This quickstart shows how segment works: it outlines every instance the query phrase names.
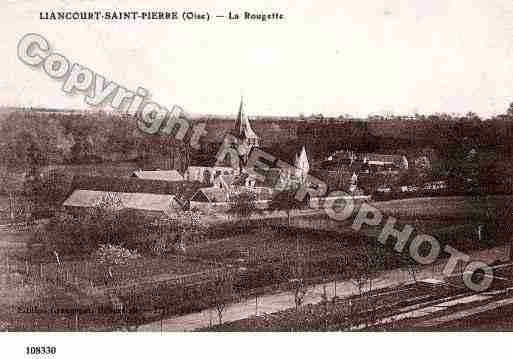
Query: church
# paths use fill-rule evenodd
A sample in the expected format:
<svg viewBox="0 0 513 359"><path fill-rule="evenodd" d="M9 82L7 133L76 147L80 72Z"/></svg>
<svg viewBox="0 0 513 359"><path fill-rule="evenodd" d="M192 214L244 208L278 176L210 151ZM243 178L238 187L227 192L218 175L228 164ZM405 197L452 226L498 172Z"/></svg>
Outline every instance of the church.
<svg viewBox="0 0 513 359"><path fill-rule="evenodd" d="M245 168L252 151L258 148L262 148L261 138L253 129L245 108L244 98L241 98L236 118L232 126L224 134L222 142L217 152L215 165L207 167L190 166L184 177L188 180L197 180L216 187L226 187L240 186L248 187L284 188L306 181L310 167L305 147L295 155L295 161L290 163L290 168L271 168L264 174L265 180L259 180Z"/></svg>
<svg viewBox="0 0 513 359"><path fill-rule="evenodd" d="M199 171L194 178L207 185L199 190L191 197L190 206L203 211L224 211L228 209L231 196L244 191L250 191L255 197L257 202L263 205L272 199L277 192L290 188L297 188L303 183L307 182L307 178L310 167L305 147L303 146L300 152L296 154L294 163L286 168L271 167L266 171L257 176L246 167L252 151L261 147L261 140L257 133L253 130L245 109L244 100L241 98L237 115L233 127L224 134L222 148L218 153L216 165L212 167L190 167L184 178L191 180L193 170ZM207 178L204 182L201 178Z"/></svg>
<svg viewBox="0 0 513 359"><path fill-rule="evenodd" d="M236 148L243 165L247 163L247 160L253 148L258 148L260 144L260 140L258 136L254 131L251 126L250 122L245 110L244 101L242 97L241 99L234 128L228 133L233 136L237 142L232 145Z"/></svg>
<svg viewBox="0 0 513 359"><path fill-rule="evenodd" d="M245 145L251 148L255 147L259 147L259 138L257 134L253 130L247 115L245 109L243 98L241 99L238 112L234 128L230 133L241 141L240 143Z"/></svg>
<svg viewBox="0 0 513 359"><path fill-rule="evenodd" d="M248 117L246 113L243 99L241 99L238 112L234 127L229 133L233 148L235 148L239 156L239 173L245 172L244 168L253 149L261 147L261 142L259 137L252 128ZM267 172L276 172L270 177L274 177L276 181L279 177L282 182L305 182L310 168L305 147L303 146L300 152L295 156L295 160L293 164L293 171L286 171L276 168Z"/></svg>

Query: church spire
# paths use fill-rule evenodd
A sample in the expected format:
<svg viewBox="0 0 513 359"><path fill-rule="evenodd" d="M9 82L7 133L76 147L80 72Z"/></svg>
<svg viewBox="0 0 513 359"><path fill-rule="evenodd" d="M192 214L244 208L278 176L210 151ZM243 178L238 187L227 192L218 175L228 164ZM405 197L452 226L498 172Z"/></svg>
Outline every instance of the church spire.
<svg viewBox="0 0 513 359"><path fill-rule="evenodd" d="M250 146L258 146L258 137L255 133L251 127L249 120L245 112L245 108L243 98L241 95L241 100L234 130L234 134L241 140L246 140Z"/></svg>
<svg viewBox="0 0 513 359"><path fill-rule="evenodd" d="M304 145L299 155L296 155L295 166L297 170L298 174L298 178L299 177L303 180L305 179L310 169L308 160L305 147Z"/></svg>

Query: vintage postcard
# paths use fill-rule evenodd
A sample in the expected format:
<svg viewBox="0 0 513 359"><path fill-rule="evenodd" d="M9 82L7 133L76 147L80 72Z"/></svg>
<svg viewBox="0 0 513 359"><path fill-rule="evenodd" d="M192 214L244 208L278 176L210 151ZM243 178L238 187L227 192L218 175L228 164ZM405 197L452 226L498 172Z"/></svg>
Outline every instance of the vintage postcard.
<svg viewBox="0 0 513 359"><path fill-rule="evenodd" d="M509 1L408 1L396 0L319 2L309 1L175 1L11 0L2 2L1 20L0 137L0 332L0 341L9 342L9 332L79 333L114 332L136 342L151 333L194 332L198 339L220 332L293 332L307 339L314 332L337 332L337 341L359 333L370 344L378 332L474 332L513 331L513 4ZM16 352L23 357L58 357L60 345L48 340L28 341Z"/></svg>

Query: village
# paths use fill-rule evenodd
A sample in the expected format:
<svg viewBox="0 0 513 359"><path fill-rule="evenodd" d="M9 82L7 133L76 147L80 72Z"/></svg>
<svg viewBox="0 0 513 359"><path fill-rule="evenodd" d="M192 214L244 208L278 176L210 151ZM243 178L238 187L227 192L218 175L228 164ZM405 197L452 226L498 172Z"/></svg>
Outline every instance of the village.
<svg viewBox="0 0 513 359"><path fill-rule="evenodd" d="M311 186L308 180L311 166L304 144L295 155L293 164L286 167L269 167L262 173L255 173L254 169L245 167L252 152L260 147L261 140L258 134L253 130L241 99L237 117L232 128L223 141L230 140L229 146L239 157L235 159L228 157L216 162L214 166L188 166L182 173L175 169L136 170L108 191L102 185L96 186L94 178L81 178L75 185L74 190L62 205L66 208L90 208L102 204L102 198L113 195L118 197L122 207L144 212L170 216L178 210L195 210L212 215L229 211L232 198L243 192L249 195L254 203L263 209L277 193L288 190ZM384 182L372 189L372 193L364 192L359 186L359 178L367 179L382 176L402 176L408 171L408 161L405 156L373 153L358 153L347 150L338 150L312 167L312 172L319 176L321 181L325 182L330 191L346 191L347 195L370 200L371 195L384 196L394 193L398 195L418 194L424 191L431 195L445 193L448 184L444 180L428 181L416 186L397 186L392 189L394 181ZM160 185L157 181L172 182L169 193L163 193L157 189ZM143 188L148 192L122 192L125 185ZM309 198L304 204L304 210L319 202L319 198ZM148 181L154 181L152 187Z"/></svg>
<svg viewBox="0 0 513 359"><path fill-rule="evenodd" d="M444 277L444 255L426 267L382 241L382 229L361 213L371 209L380 216L390 216L406 228L435 236L441 245L456 245L474 258L509 271L508 235L497 228L509 218L508 210L498 215L497 208L508 208L507 196L495 195L484 202L476 191L491 190L474 172L464 172L456 182L450 176L435 174L433 156L369 152L344 147L320 156L311 143L292 141L293 146L280 153L280 136L265 138L253 126L262 122L250 119L241 98L236 117L203 141L199 153L191 154L174 142L159 143L158 151L171 151L171 158L150 162L151 157L139 162L140 166L112 165L105 170L100 162L81 165L37 165L37 145L27 139L28 166L3 176L5 199L2 203L3 237L2 252L5 319L2 323L5 330L24 330L40 322L39 330L252 330L294 330L307 327L350 330L403 328L403 318L394 319L393 326L381 318L395 314L398 297L407 294L410 301L422 303L426 285L435 285L430 303L444 301L448 295L467 297L472 291L445 292L445 284L465 280L465 265ZM251 160L254 153L277 159L255 171ZM61 148L77 147L79 143L65 133L59 134ZM378 298L383 301L383 313L368 315ZM47 116L47 112L26 111L20 116ZM501 297L506 289L494 281L492 287ZM369 224L355 230L357 221ZM398 293L389 287L398 285L402 288ZM192 315L195 325L185 325ZM309 157L308 147L317 155ZM225 149L217 152L214 143ZM467 156L476 156L472 148Z"/></svg>

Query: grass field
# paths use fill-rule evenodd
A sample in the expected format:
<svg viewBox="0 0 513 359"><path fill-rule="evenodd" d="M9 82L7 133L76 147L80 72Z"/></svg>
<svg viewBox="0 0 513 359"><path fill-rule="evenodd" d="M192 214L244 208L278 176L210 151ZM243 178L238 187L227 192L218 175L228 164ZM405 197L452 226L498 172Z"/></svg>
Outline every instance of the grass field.
<svg viewBox="0 0 513 359"><path fill-rule="evenodd" d="M110 267L111 277L109 273L109 267L98 263L92 260L88 260L68 262L62 262L60 266L56 263L49 263L38 265L18 265L13 268L16 272L22 273L29 276L39 277L54 281L68 282L72 283L76 280L89 282L96 286L114 287L119 285L136 284L141 281L150 281L165 278L169 280L179 277L201 272L212 270L220 266L180 256L168 256L159 258L146 258L133 260L125 264L114 265Z"/></svg>
<svg viewBox="0 0 513 359"><path fill-rule="evenodd" d="M112 277L107 277L107 269L86 260L71 263L66 261L61 268L57 269L55 264L43 267L43 273L55 273L59 276L64 276L72 283L75 277L87 281L98 287L130 285L135 287L125 290L140 293L141 300L148 300L148 288L152 280L161 280L165 284L165 279L210 270L218 266L208 262L215 262L246 270L251 279L245 279L250 285L240 285L238 289L247 290L277 283L288 278L281 275L274 276L275 269L285 267L299 257L308 259L312 268L317 272L325 270L338 257L351 257L356 249L379 244L364 232L358 233L351 230L350 222L337 224L348 230L340 233L325 231L323 222L318 220L317 228L296 228L288 229L275 223L273 227L263 225L235 233L230 226L207 238L201 243L190 243L186 254L187 258L174 257L140 260L124 266L118 266L112 270ZM372 204L384 212L384 218L390 215L398 218L398 228L405 224L411 224L419 231L437 236L441 241L460 244L459 249L491 245L476 241L475 225L484 219L499 208L505 208L513 197L509 196L493 196L489 197L459 197L406 199ZM0 250L8 251L16 257L24 253L26 240L31 237L29 232L15 232L1 231L0 236ZM15 265L11 261L11 270L17 273L18 280L26 271L26 265L21 261ZM37 277L42 272L39 264L29 265L29 277ZM28 299L35 294L34 289L26 286L17 291ZM169 286L160 289L162 298L169 296ZM391 249L380 246L384 256L393 257L388 253ZM388 266L396 266L401 264L391 259ZM70 293L62 293L63 299L68 297ZM320 273L311 273L314 277Z"/></svg>
<svg viewBox="0 0 513 359"><path fill-rule="evenodd" d="M449 197L439 197L417 198L395 200L384 202L376 202L371 204L376 208L382 211L385 216L393 216L402 219L410 218L415 219L481 219L494 214L496 211L511 207L513 196L507 195L492 196L466 197L461 196Z"/></svg>
<svg viewBox="0 0 513 359"><path fill-rule="evenodd" d="M266 261L285 260L296 257L298 253L303 256L310 256L321 253L333 255L341 254L347 252L347 243L344 237L336 235L327 236L318 234L311 231L293 230L289 231L277 228L265 228L257 229L252 232L215 241L202 244L188 249L187 255L231 264L250 265L256 265Z"/></svg>
<svg viewBox="0 0 513 359"><path fill-rule="evenodd" d="M300 252L309 254L324 253L335 255L347 253L349 247L362 244L362 237L368 237L369 232L363 231L360 235L350 228L352 220L337 223L323 214L308 217L303 220L310 224L310 228L301 228L295 225L296 219L292 220L293 229L287 231L284 224L280 232L275 225L274 229L254 230L250 233L243 234L200 244L189 249L188 255L204 258L227 263L252 264L258 262L296 256L299 242ZM383 220L380 226L374 231L379 233L388 216L396 217L398 221L396 227L400 228L406 224L413 226L416 231L437 236L441 241L474 242L478 239L476 229L478 224L490 219L489 215L509 205L513 196L491 196L487 197L441 197L408 199L371 203L383 213ZM332 224L334 229L345 228L344 232L334 233L327 233Z"/></svg>

